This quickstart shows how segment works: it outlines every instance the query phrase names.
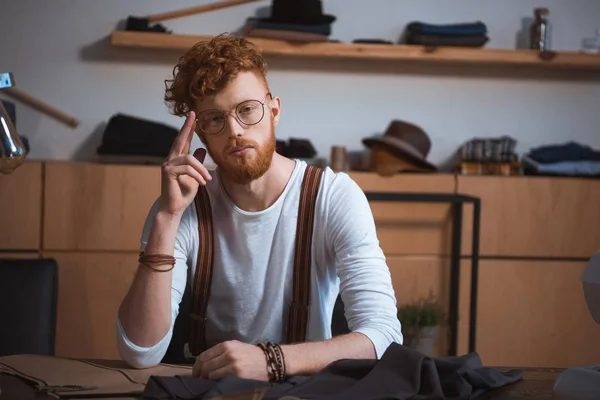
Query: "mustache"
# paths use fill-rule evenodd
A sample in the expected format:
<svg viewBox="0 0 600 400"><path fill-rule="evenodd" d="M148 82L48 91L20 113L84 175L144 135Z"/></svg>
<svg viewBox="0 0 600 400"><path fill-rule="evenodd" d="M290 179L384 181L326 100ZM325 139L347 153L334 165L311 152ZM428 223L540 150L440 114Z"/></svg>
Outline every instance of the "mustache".
<svg viewBox="0 0 600 400"><path fill-rule="evenodd" d="M231 139L227 147L225 148L225 152L228 153L234 150L235 148L240 147L252 147L257 148L259 147L258 143L252 140L240 138L233 138L235 139Z"/></svg>

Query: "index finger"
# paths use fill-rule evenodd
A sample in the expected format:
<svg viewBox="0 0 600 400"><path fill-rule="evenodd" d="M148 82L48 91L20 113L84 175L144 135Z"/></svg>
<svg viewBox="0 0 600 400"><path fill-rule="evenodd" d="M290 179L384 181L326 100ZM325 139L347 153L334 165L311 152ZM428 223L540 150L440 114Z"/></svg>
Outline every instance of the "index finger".
<svg viewBox="0 0 600 400"><path fill-rule="evenodd" d="M184 155L188 153L190 148L196 122L196 117L194 111L190 111L183 126L173 142L169 155L169 159L171 159L181 155Z"/></svg>

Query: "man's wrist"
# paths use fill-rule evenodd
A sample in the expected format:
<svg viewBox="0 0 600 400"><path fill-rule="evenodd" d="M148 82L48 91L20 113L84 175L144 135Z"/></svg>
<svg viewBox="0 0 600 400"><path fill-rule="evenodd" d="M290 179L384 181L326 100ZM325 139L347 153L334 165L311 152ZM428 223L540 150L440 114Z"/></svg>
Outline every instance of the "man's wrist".
<svg viewBox="0 0 600 400"><path fill-rule="evenodd" d="M304 362L306 361L307 354L301 350L302 345L280 345L281 350L284 355L286 371L286 376L304 375L308 375L310 372L308 367L308 363Z"/></svg>
<svg viewBox="0 0 600 400"><path fill-rule="evenodd" d="M148 243L145 250L145 253L150 254L173 254L174 247L178 229L181 221L181 216L171 214L159 210L153 217L152 226L148 239Z"/></svg>
<svg viewBox="0 0 600 400"><path fill-rule="evenodd" d="M183 213L171 213L167 211L159 209L156 213L154 217L154 221L155 223L171 225L178 225L181 220Z"/></svg>
<svg viewBox="0 0 600 400"><path fill-rule="evenodd" d="M152 230L157 234L162 237L175 237L177 233L178 228L182 218L182 214L174 214L167 212L159 210L155 215L153 221L153 225Z"/></svg>

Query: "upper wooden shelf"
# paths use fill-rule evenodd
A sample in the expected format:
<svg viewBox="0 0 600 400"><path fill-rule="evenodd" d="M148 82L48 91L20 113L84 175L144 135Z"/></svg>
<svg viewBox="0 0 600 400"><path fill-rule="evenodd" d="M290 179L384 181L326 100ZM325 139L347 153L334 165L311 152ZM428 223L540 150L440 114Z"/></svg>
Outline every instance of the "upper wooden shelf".
<svg viewBox="0 0 600 400"><path fill-rule="evenodd" d="M409 45L360 44L332 42L306 43L257 38L247 38L258 46L267 55L301 56L307 57L378 60L415 61L434 63L449 63L459 65L486 65L523 67L527 66L537 68L600 72L600 54L589 54L577 52L551 52L543 56L539 52L531 50L521 50L445 47L432 47ZM126 31L113 31L109 40L112 46L131 47L165 50L186 50L199 41L208 40L213 36L203 35L189 35Z"/></svg>

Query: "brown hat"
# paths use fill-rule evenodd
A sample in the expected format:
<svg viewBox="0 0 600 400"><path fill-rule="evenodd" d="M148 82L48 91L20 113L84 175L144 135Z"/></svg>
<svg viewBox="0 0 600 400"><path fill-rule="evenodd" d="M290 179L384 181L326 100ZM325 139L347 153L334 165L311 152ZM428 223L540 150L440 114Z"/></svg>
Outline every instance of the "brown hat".
<svg viewBox="0 0 600 400"><path fill-rule="evenodd" d="M413 124L398 120L393 120L389 125L385 133L382 137L374 137L362 139L363 144L370 148L376 145L384 149L400 159L404 159L417 166L426 169L434 171L437 169L434 165L425 160L430 150L431 144L428 135L419 127Z"/></svg>

